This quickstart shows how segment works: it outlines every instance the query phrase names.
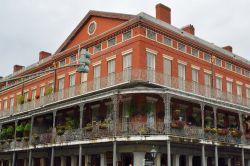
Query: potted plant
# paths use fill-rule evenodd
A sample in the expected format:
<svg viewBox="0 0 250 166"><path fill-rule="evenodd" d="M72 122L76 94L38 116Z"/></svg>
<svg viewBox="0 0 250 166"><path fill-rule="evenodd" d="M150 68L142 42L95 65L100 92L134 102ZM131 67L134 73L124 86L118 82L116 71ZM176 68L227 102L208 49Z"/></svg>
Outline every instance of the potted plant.
<svg viewBox="0 0 250 166"><path fill-rule="evenodd" d="M140 127L138 130L138 132L140 135L144 135L148 133L149 133L149 129L145 127Z"/></svg>
<svg viewBox="0 0 250 166"><path fill-rule="evenodd" d="M207 133L209 133L211 130L211 128L209 127L207 127L203 130Z"/></svg>
<svg viewBox="0 0 250 166"><path fill-rule="evenodd" d="M4 144L7 137L6 138L6 133L7 129L6 128L2 128L0 134L0 140L1 144Z"/></svg>
<svg viewBox="0 0 250 166"><path fill-rule="evenodd" d="M222 136L224 136L228 134L228 130L226 129L218 128L217 131L218 134Z"/></svg>
<svg viewBox="0 0 250 166"><path fill-rule="evenodd" d="M134 100L132 100L130 106L129 110L128 108L128 113L130 117L134 115L136 112L136 104Z"/></svg>
<svg viewBox="0 0 250 166"><path fill-rule="evenodd" d="M230 128L230 132L232 136L233 137L237 137L238 138L242 136L242 132L239 130L235 128L231 129Z"/></svg>
<svg viewBox="0 0 250 166"><path fill-rule="evenodd" d="M31 128L31 124L29 123L28 122L25 126L23 132L24 130L24 136L29 137L29 135Z"/></svg>
<svg viewBox="0 0 250 166"><path fill-rule="evenodd" d="M30 141L29 140L29 137L25 136L24 138L23 136L23 140L26 142Z"/></svg>
<svg viewBox="0 0 250 166"><path fill-rule="evenodd" d="M99 129L107 129L108 127L108 120L106 118L103 122L99 122Z"/></svg>
<svg viewBox="0 0 250 166"><path fill-rule="evenodd" d="M32 100L33 99L29 98L28 97L27 102L31 102Z"/></svg>
<svg viewBox="0 0 250 166"><path fill-rule="evenodd" d="M38 140L40 138L38 134L34 133L32 136L32 137L34 140Z"/></svg>
<svg viewBox="0 0 250 166"><path fill-rule="evenodd" d="M60 136L64 134L65 130L65 126L61 125L59 125L56 127L57 135L59 135Z"/></svg>
<svg viewBox="0 0 250 166"><path fill-rule="evenodd" d="M19 94L16 98L18 104L24 104L24 96L20 95Z"/></svg>
<svg viewBox="0 0 250 166"><path fill-rule="evenodd" d="M217 129L215 128L211 128L210 131L210 133L214 134L217 133Z"/></svg>
<svg viewBox="0 0 250 166"><path fill-rule="evenodd" d="M53 92L54 91L52 86L51 86L47 88L45 94L45 96L48 96L52 94Z"/></svg>
<svg viewBox="0 0 250 166"><path fill-rule="evenodd" d="M184 121L176 120L177 121L172 121L171 126L172 128L179 129L183 129L185 125L185 122Z"/></svg>
<svg viewBox="0 0 250 166"><path fill-rule="evenodd" d="M22 123L16 126L16 137L18 137L22 138L23 136L24 128L24 124Z"/></svg>
<svg viewBox="0 0 250 166"><path fill-rule="evenodd" d="M88 123L84 129L87 131L92 131L93 129L93 127L91 123Z"/></svg>
<svg viewBox="0 0 250 166"><path fill-rule="evenodd" d="M22 137L16 137L16 141L19 142L22 140Z"/></svg>
<svg viewBox="0 0 250 166"><path fill-rule="evenodd" d="M65 130L71 130L76 128L76 123L74 119L70 117L67 117L66 119L65 126Z"/></svg>
<svg viewBox="0 0 250 166"><path fill-rule="evenodd" d="M6 131L6 136L7 138L5 139L13 139L14 131L14 130L13 126L9 126Z"/></svg>
<svg viewBox="0 0 250 166"><path fill-rule="evenodd" d="M147 103L144 104L144 106L143 110L144 114L148 114L154 110L152 109L151 108L151 104L147 102Z"/></svg>

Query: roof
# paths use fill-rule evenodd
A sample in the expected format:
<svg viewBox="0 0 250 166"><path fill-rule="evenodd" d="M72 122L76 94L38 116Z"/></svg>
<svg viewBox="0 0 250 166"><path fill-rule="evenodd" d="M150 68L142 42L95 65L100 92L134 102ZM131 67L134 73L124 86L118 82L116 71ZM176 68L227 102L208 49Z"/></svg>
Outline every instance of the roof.
<svg viewBox="0 0 250 166"><path fill-rule="evenodd" d="M156 18L149 15L143 12L142 12L137 15L138 16L144 19L152 22L157 25L167 29L176 33L182 36L194 41L203 45L211 49L219 52L229 57L239 61L240 62L249 66L247 67L250 67L250 61L242 57L228 51L212 43L210 43L196 36L186 32L181 29L178 28L161 20L157 19Z"/></svg>
<svg viewBox="0 0 250 166"><path fill-rule="evenodd" d="M135 15L124 14L120 13L107 12L101 11L90 10L87 14L81 21L77 26L71 33L58 49L55 53L56 54L62 51L68 44L77 34L81 29L88 21L92 16L97 16L107 18L123 20L127 21L135 17Z"/></svg>

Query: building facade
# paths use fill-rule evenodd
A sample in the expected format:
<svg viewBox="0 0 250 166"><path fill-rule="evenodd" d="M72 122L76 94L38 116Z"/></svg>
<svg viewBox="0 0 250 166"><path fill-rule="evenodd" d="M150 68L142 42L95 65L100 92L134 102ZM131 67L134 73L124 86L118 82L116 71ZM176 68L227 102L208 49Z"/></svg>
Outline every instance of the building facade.
<svg viewBox="0 0 250 166"><path fill-rule="evenodd" d="M22 166L74 166L78 165L93 166L140 166L145 165L172 166L227 166L250 165L249 145L250 141L250 61L234 54L231 45L221 48L197 37L193 26L189 25L182 28L177 28L171 25L171 9L159 3L156 7L156 18L144 13L132 15L94 11L88 13L53 55L44 51L39 52L39 61L27 67L15 65L12 74L0 79L0 166ZM78 73L76 67L79 63L81 49L88 50L90 57L89 73Z"/></svg>

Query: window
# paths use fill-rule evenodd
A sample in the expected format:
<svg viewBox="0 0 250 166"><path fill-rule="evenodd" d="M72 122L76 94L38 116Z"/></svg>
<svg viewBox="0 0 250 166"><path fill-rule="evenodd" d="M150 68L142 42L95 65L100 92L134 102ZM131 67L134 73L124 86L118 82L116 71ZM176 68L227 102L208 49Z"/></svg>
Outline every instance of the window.
<svg viewBox="0 0 250 166"><path fill-rule="evenodd" d="M186 52L186 45L183 44L179 42L178 45L178 50L183 51L181 52Z"/></svg>
<svg viewBox="0 0 250 166"><path fill-rule="evenodd" d="M70 63L72 63L76 62L76 55L71 55L70 58Z"/></svg>
<svg viewBox="0 0 250 166"><path fill-rule="evenodd" d="M192 48L191 52L192 50L191 54L196 57L198 57L199 52L196 48Z"/></svg>
<svg viewBox="0 0 250 166"><path fill-rule="evenodd" d="M167 76L171 76L171 69L172 71L171 66L171 62L172 64L171 60L170 60L166 58L165 57L163 62L164 64L163 63L164 71L164 75Z"/></svg>
<svg viewBox="0 0 250 166"><path fill-rule="evenodd" d="M178 77L183 80L185 80L185 65L183 64L178 64Z"/></svg>
<svg viewBox="0 0 250 166"><path fill-rule="evenodd" d="M216 89L220 91L222 91L222 78L220 77L216 77Z"/></svg>
<svg viewBox="0 0 250 166"><path fill-rule="evenodd" d="M245 70L244 75L248 77L250 77L250 72L247 70Z"/></svg>
<svg viewBox="0 0 250 166"><path fill-rule="evenodd" d="M4 104L3 108L6 109L8 108L8 99L6 99L4 100Z"/></svg>
<svg viewBox="0 0 250 166"><path fill-rule="evenodd" d="M147 37L150 39L156 40L156 32L152 31L154 30L147 29L146 33L147 31Z"/></svg>
<svg viewBox="0 0 250 166"><path fill-rule="evenodd" d="M154 81L155 64L155 54L151 53L152 52L147 52L147 79L150 81Z"/></svg>
<svg viewBox="0 0 250 166"><path fill-rule="evenodd" d="M236 66L236 71L237 73L242 74L242 71L240 67Z"/></svg>
<svg viewBox="0 0 250 166"><path fill-rule="evenodd" d="M71 74L70 76L69 74L69 86L71 87L75 86L75 74Z"/></svg>
<svg viewBox="0 0 250 166"><path fill-rule="evenodd" d="M129 31L128 31L124 33L123 34L123 41L125 41L131 38L132 37L132 33L130 29Z"/></svg>
<svg viewBox="0 0 250 166"><path fill-rule="evenodd" d="M237 85L237 95L238 97L242 97L242 85L238 84Z"/></svg>
<svg viewBox="0 0 250 166"><path fill-rule="evenodd" d="M100 65L96 65L95 67L94 65L94 88L95 90L100 88L100 70L101 66Z"/></svg>
<svg viewBox="0 0 250 166"><path fill-rule="evenodd" d="M130 72L131 68L131 55L130 53L123 56L123 77L124 81L126 81L130 80L131 76L131 70Z"/></svg>
<svg viewBox="0 0 250 166"><path fill-rule="evenodd" d="M207 53L204 53L204 60L208 62L211 62L211 55Z"/></svg>
<svg viewBox="0 0 250 166"><path fill-rule="evenodd" d="M250 88L246 88L246 95L247 99L250 99Z"/></svg>
<svg viewBox="0 0 250 166"><path fill-rule="evenodd" d="M211 74L206 73L204 74L205 86L210 87L211 87Z"/></svg>
<svg viewBox="0 0 250 166"><path fill-rule="evenodd" d="M65 59L61 60L59 63L59 67L64 67L65 65Z"/></svg>
<svg viewBox="0 0 250 166"><path fill-rule="evenodd" d="M222 64L222 63L221 59L216 58L215 63L217 66L221 66Z"/></svg>
<svg viewBox="0 0 250 166"><path fill-rule="evenodd" d="M101 51L101 44L98 44L94 46L94 53L97 53Z"/></svg>
<svg viewBox="0 0 250 166"><path fill-rule="evenodd" d="M228 94L232 94L232 82L231 81L227 81L227 92Z"/></svg>
<svg viewBox="0 0 250 166"><path fill-rule="evenodd" d="M64 80L66 79L63 78L61 78L57 81L59 81L59 86L58 87L59 91L62 91L64 88Z"/></svg>
<svg viewBox="0 0 250 166"><path fill-rule="evenodd" d="M164 37L163 42L164 44L168 46L172 46L172 39L168 37Z"/></svg>
<svg viewBox="0 0 250 166"><path fill-rule="evenodd" d="M36 89L33 89L32 92L32 100L35 100L36 96Z"/></svg>
<svg viewBox="0 0 250 166"><path fill-rule="evenodd" d="M109 60L108 63L108 81L109 85L113 85L115 82L115 59L111 59L113 60Z"/></svg>
<svg viewBox="0 0 250 166"><path fill-rule="evenodd" d="M43 87L40 87L40 95L42 98L45 94L45 86L41 86Z"/></svg>
<svg viewBox="0 0 250 166"><path fill-rule="evenodd" d="M28 100L29 95L28 92L25 92L24 95L24 101L27 102Z"/></svg>
<svg viewBox="0 0 250 166"><path fill-rule="evenodd" d="M198 83L198 70L196 69L192 69L192 81L196 83Z"/></svg>
<svg viewBox="0 0 250 166"><path fill-rule="evenodd" d="M226 62L226 69L228 70L232 70L232 64L228 62Z"/></svg>
<svg viewBox="0 0 250 166"><path fill-rule="evenodd" d="M116 40L115 37L108 40L108 47L110 47L116 44Z"/></svg>

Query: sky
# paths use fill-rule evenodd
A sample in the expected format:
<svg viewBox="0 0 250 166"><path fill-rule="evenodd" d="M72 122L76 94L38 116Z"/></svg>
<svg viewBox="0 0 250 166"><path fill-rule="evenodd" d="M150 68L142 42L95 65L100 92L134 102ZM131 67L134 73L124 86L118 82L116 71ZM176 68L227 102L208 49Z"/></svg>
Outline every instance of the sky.
<svg viewBox="0 0 250 166"><path fill-rule="evenodd" d="M155 16L155 5L161 3L171 8L172 12L172 25L178 27L182 27L191 23L195 27L197 36L221 47L231 44L234 53L250 60L250 33L247 31L250 30L250 0L158 0L124 0L120 1L116 0L52 0L0 0L0 76L5 76L12 73L13 65L17 64L27 66L38 61L39 51L47 51L53 53L57 50L62 43L87 13L90 10L94 10L116 12L131 14L136 14L143 12Z"/></svg>

